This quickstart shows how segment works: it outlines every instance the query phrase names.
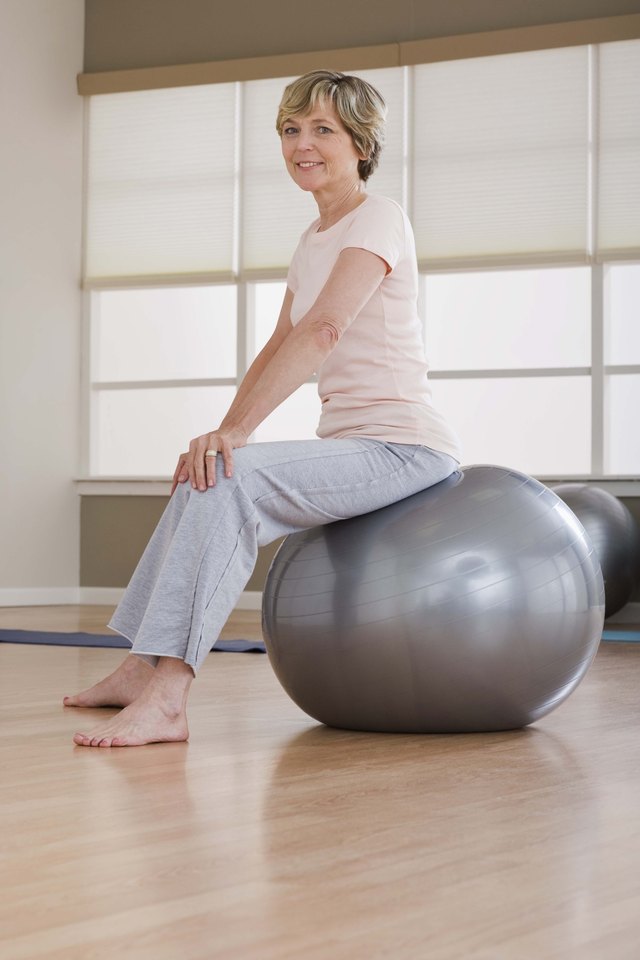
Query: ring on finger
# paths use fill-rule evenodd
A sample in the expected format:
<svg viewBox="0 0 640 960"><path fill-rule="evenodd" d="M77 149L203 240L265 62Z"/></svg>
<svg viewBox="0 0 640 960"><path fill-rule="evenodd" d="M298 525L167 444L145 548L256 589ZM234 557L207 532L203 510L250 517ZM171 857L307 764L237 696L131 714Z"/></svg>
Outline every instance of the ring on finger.
<svg viewBox="0 0 640 960"><path fill-rule="evenodd" d="M212 457L216 457L218 452L218 451L209 449L211 450L206 450L204 454L205 458Z"/></svg>

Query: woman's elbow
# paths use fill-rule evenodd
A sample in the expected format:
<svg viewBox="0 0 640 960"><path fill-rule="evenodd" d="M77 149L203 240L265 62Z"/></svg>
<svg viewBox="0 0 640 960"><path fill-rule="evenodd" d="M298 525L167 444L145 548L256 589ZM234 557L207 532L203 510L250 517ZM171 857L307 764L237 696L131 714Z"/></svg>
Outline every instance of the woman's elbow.
<svg viewBox="0 0 640 960"><path fill-rule="evenodd" d="M310 327L315 341L322 349L328 353L332 351L340 340L343 331L339 323L331 318L321 318L311 322Z"/></svg>

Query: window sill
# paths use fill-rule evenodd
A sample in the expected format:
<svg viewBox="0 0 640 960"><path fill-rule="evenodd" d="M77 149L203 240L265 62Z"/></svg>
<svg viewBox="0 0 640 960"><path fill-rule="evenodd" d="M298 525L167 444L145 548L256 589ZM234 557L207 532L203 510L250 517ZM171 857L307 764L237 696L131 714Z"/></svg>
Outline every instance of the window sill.
<svg viewBox="0 0 640 960"><path fill-rule="evenodd" d="M575 476L557 477L542 475L537 478L548 487L563 483L585 483L592 484L618 497L640 497L640 478L632 476L615 476L603 477Z"/></svg>
<svg viewBox="0 0 640 960"><path fill-rule="evenodd" d="M144 478L126 477L120 478L105 477L101 478L76 478L75 483L79 496L158 496L169 497L171 489L171 479L152 477ZM537 478L547 486L568 482L591 483L619 497L640 497L640 478L632 477L620 477L594 478L582 476L562 477L541 476Z"/></svg>
<svg viewBox="0 0 640 960"><path fill-rule="evenodd" d="M78 494L82 496L158 496L169 497L171 490L171 480L164 478L122 478L104 477L102 478L76 478L75 483Z"/></svg>

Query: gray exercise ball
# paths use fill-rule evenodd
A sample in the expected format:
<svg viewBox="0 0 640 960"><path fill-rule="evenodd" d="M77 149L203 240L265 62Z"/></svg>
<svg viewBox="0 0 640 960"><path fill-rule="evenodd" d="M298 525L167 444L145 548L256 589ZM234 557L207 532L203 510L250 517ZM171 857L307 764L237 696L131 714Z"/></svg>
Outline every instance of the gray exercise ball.
<svg viewBox="0 0 640 960"><path fill-rule="evenodd" d="M602 568L605 592L605 616L609 617L623 607L629 600L640 576L640 535L636 521L628 509L617 497L598 487L582 483L566 483L553 486L553 490L571 509L583 525L592 543Z"/></svg>
<svg viewBox="0 0 640 960"><path fill-rule="evenodd" d="M270 661L283 688L307 714L329 726L364 731L432 733L494 731L518 728L537 720L564 701L582 679L597 652L604 618L604 590L599 562L580 522L556 495L534 479L507 468L481 465L466 467L438 485L375 512L288 536L279 549L268 573L263 600L263 630Z"/></svg>

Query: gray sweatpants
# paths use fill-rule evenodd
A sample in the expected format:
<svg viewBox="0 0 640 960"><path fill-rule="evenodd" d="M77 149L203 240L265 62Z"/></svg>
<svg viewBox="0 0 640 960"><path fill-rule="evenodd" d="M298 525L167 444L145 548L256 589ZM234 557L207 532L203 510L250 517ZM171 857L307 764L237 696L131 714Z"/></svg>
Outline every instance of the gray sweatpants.
<svg viewBox="0 0 640 960"><path fill-rule="evenodd" d="M138 565L109 626L132 642L132 652L155 664L160 656L181 658L197 673L244 589L255 564L258 547L292 532L366 513L400 500L445 479L458 465L452 457L423 446L397 444L365 439L345 439L255 443L234 451L234 476L225 479L221 457L217 458L217 484L203 492L192 489L188 482L177 487Z"/></svg>

